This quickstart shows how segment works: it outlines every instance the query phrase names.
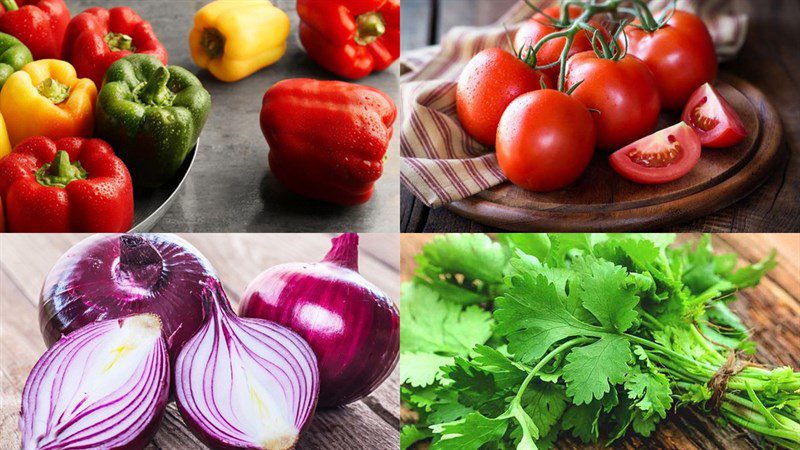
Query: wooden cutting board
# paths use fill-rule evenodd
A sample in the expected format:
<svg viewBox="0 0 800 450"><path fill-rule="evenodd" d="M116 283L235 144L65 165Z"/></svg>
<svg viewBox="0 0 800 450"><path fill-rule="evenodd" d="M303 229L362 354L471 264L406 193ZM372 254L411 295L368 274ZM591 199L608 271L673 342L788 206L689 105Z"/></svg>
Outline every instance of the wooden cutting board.
<svg viewBox="0 0 800 450"><path fill-rule="evenodd" d="M619 231L656 230L710 214L730 205L750 194L770 176L778 173L777 168L786 162L788 153L781 143L783 133L779 116L764 94L748 82L729 74L721 74L716 86L741 117L748 131L748 138L738 146L725 149L704 149L700 161L690 174L672 183L654 186L638 185L619 176L609 166L606 153L598 152L590 166L579 181L566 189L550 193L534 193L523 190L508 182L448 206L455 213L489 226L515 231ZM678 115L664 114L658 128L670 126L680 121Z"/></svg>

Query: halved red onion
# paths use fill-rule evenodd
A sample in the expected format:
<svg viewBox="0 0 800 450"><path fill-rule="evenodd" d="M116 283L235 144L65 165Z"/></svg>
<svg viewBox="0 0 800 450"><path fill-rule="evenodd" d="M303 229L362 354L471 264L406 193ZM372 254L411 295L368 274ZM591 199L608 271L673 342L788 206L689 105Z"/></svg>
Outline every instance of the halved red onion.
<svg viewBox="0 0 800 450"><path fill-rule="evenodd" d="M201 282L215 274L211 265L190 243L174 235L164 234L98 234L87 238L74 246L61 256L46 278L40 294L39 320L43 336L49 347L63 336L95 321L124 317L135 314L154 313L161 318L172 361L176 358L183 344L197 332L203 322L204 314L200 293L202 289Z"/></svg>
<svg viewBox="0 0 800 450"><path fill-rule="evenodd" d="M333 238L331 250L320 263L292 263L275 266L263 272L248 285L240 306L240 315L274 321L290 328L302 336L312 347L319 361L321 382L319 404L323 407L342 406L370 394L388 377L398 362L399 346L399 313L393 303L380 289L358 273L358 235L350 233Z"/></svg>
<svg viewBox="0 0 800 450"><path fill-rule="evenodd" d="M198 333L187 342L177 359L175 368L176 398L181 416L200 439L213 448L283 450L293 448L315 408L319 390L319 376L316 359L312 350L300 336L285 327L261 319L244 319L236 316L217 280L209 280L203 295L210 314Z"/></svg>
<svg viewBox="0 0 800 450"><path fill-rule="evenodd" d="M143 449L155 434L167 404L169 388L169 362L167 349L159 317L150 313L120 319L93 323L61 339L41 357L32 370L23 390L20 423L23 450L112 448L117 449Z"/></svg>

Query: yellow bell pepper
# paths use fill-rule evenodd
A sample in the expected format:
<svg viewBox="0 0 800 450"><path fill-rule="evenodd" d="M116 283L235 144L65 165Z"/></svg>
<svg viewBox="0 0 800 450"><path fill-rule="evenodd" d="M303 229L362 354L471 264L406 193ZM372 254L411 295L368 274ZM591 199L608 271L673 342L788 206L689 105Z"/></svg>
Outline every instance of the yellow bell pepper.
<svg viewBox="0 0 800 450"><path fill-rule="evenodd" d="M6 126L2 114L0 114L0 159L1 159L10 153L12 149L9 138Z"/></svg>
<svg viewBox="0 0 800 450"><path fill-rule="evenodd" d="M279 60L286 53L286 43L290 30L290 20L286 13L276 7L268 0L216 0L199 10L195 16L195 23L189 38L190 49L194 61L200 67L209 70L213 76L222 81L233 82L243 79Z"/></svg>
<svg viewBox="0 0 800 450"><path fill-rule="evenodd" d="M74 67L67 62L56 60L40 60L25 65L22 69L9 77L0 93L0 114L4 115L11 144L15 146L25 139L32 136L45 136L54 139L64 137L92 137L94 125L94 110L98 92L94 83L88 79L78 79Z"/></svg>

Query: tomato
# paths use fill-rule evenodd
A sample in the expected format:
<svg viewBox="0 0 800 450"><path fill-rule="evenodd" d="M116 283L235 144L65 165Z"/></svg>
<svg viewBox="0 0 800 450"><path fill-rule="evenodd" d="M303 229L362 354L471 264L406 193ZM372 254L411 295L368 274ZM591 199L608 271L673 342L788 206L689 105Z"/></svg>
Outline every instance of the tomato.
<svg viewBox="0 0 800 450"><path fill-rule="evenodd" d="M694 129L705 147L719 148L731 147L743 141L747 136L747 132L743 123L736 112L710 84L706 83L694 92L684 110L682 120Z"/></svg>
<svg viewBox="0 0 800 450"><path fill-rule="evenodd" d="M594 152L596 135L591 114L586 107L577 100L561 92L553 90L541 90L525 94L512 102L503 114L498 128L496 150L499 165L510 181L528 191L545 192L564 188L578 179L591 161Z"/></svg>
<svg viewBox="0 0 800 450"><path fill-rule="evenodd" d="M655 80L650 70L642 61L629 54L617 61L599 58L592 50L575 55L567 64L566 84L567 90L581 83L571 95L590 109L597 110L593 115L597 131L597 147L606 150L616 150L653 132L658 122L660 111L660 100Z"/></svg>
<svg viewBox="0 0 800 450"><path fill-rule="evenodd" d="M501 117L507 106L515 99L525 93L540 89L542 80L549 86L549 80L540 72L536 71L515 56L500 49L492 48L483 51L474 56L464 69L458 81L456 97L458 118L467 133L479 142L487 146L495 145L497 128Z"/></svg>
<svg viewBox="0 0 800 450"><path fill-rule="evenodd" d="M521 50L523 57L527 55L529 47L535 46L542 38L552 33L563 30L553 25L548 18L539 13L537 13L524 23L516 33L514 41L514 46L517 51ZM567 38L557 38L546 42L537 54L537 65L542 66L559 61ZM569 53L569 57L593 48L591 42L592 34L584 30L576 35ZM551 17L560 18L560 6L554 6L544 9L544 13ZM560 73L560 66L556 66L542 71L552 79L557 79ZM570 18L575 19L582 13L582 9L575 5L570 5L569 10ZM599 22L591 20L590 24L600 30L607 39L608 34Z"/></svg>
<svg viewBox="0 0 800 450"><path fill-rule="evenodd" d="M667 183L678 179L689 173L698 163L701 153L701 145L699 137L687 124L682 122L676 125L657 132L623 148L612 154L609 159L612 168L618 173L627 179L637 183L646 184L658 184Z"/></svg>
<svg viewBox="0 0 800 450"><path fill-rule="evenodd" d="M665 26L651 33L630 25L625 29L628 39L628 52L645 62L654 74L663 107L670 110L681 110L693 92L704 83L712 82L717 75L718 65L715 50L711 37L704 23L696 15L677 10Z"/></svg>

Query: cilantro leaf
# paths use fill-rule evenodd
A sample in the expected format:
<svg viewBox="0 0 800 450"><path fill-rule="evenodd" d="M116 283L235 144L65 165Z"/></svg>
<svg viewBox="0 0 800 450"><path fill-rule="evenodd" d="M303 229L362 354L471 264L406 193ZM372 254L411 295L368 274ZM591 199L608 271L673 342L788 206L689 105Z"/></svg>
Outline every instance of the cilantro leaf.
<svg viewBox="0 0 800 450"><path fill-rule="evenodd" d="M510 352L521 362L527 363L542 357L550 346L566 338L587 335L602 335L605 331L600 327L585 323L574 316L567 308L567 300L543 274L534 276L530 272L510 277L510 285L504 295L496 300L494 317L497 322L497 332L508 337Z"/></svg>
<svg viewBox="0 0 800 450"><path fill-rule="evenodd" d="M427 286L415 283L408 283L403 286L401 297L401 308L403 316L400 326L401 352L425 352L451 356L466 355L475 345L485 343L492 333L492 322L491 313L475 306L464 308L456 304L446 302L441 299L436 291Z"/></svg>
<svg viewBox="0 0 800 450"><path fill-rule="evenodd" d="M400 355L401 383L407 383L414 387L421 387L433 384L440 378L441 372L440 368L453 363L453 357L443 356L431 353L403 352Z"/></svg>
<svg viewBox="0 0 800 450"><path fill-rule="evenodd" d="M400 449L404 450L419 441L432 437L432 433L428 430L421 429L413 425L407 425L402 427L400 435Z"/></svg>
<svg viewBox="0 0 800 450"><path fill-rule="evenodd" d="M621 332L625 332L631 327L638 316L636 309L639 301L638 297L630 291L627 286L628 273L624 268L608 261L600 260L593 257L581 258L573 264L574 269L581 275L574 284L576 289L576 295L582 299L582 305L595 316L605 328Z"/></svg>
<svg viewBox="0 0 800 450"><path fill-rule="evenodd" d="M535 257L541 261L545 261L550 251L551 243L549 236L543 233L503 233L498 236L500 241L513 250L519 250L527 254Z"/></svg>
<svg viewBox="0 0 800 450"><path fill-rule="evenodd" d="M461 420L448 423L432 425L431 428L436 435L431 446L431 450L475 450L487 443L498 441L503 437L508 427L508 419L504 418L490 419L477 412L470 414Z"/></svg>
<svg viewBox="0 0 800 450"><path fill-rule="evenodd" d="M629 369L629 363L632 358L630 344L627 339L621 336L605 336L591 344L575 348L567 355L563 373L563 377L566 383L566 394L573 399L574 403L579 405L589 403L594 399L600 399L611 390L612 385L622 383Z"/></svg>
<svg viewBox="0 0 800 450"><path fill-rule="evenodd" d="M557 384L541 382L533 382L522 397L521 402L525 410L529 415L538 429L541 435L547 435L550 431L559 421L567 406L567 398L563 387Z"/></svg>
<svg viewBox="0 0 800 450"><path fill-rule="evenodd" d="M672 403L672 392L669 383L669 379L661 373L653 371L642 372L638 367L636 367L628 373L627 378L624 384L625 388L628 392L628 398L636 401L635 405L642 413L645 419L652 415L656 415L662 419L666 417L666 413Z"/></svg>
<svg viewBox="0 0 800 450"><path fill-rule="evenodd" d="M423 251L416 258L418 265L416 274L418 279L428 284L441 294L442 298L448 301L463 304L477 304L493 300L497 289L502 288L504 272L509 256L506 249L502 245L491 240L488 236L479 234L450 234L438 236L424 246Z"/></svg>

